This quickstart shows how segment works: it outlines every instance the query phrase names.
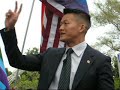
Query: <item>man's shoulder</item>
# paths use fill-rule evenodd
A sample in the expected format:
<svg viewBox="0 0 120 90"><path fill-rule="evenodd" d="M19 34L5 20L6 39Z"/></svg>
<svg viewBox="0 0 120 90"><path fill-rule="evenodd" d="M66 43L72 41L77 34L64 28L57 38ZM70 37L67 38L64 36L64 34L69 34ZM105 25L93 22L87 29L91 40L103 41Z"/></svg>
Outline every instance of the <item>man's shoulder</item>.
<svg viewBox="0 0 120 90"><path fill-rule="evenodd" d="M100 51L88 45L87 44L87 48L85 49L89 49L89 52L94 55L98 57L102 57L100 58L105 57L110 57L104 53L103 53Z"/></svg>

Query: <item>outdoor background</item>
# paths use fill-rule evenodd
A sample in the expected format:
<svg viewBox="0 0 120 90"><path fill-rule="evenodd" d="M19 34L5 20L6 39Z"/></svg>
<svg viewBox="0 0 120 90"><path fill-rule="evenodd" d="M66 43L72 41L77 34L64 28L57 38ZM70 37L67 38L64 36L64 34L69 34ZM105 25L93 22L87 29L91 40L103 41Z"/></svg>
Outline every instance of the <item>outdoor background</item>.
<svg viewBox="0 0 120 90"><path fill-rule="evenodd" d="M18 41L18 45L21 51L22 48L24 37L28 22L29 17L32 4L33 0L2 0L0 3L0 29L4 28L5 26L4 27L5 15L6 13L9 9L14 10L15 6L15 1L18 1L18 5L19 7L22 2L23 6L23 7L20 15L15 27L16 28L16 32ZM33 10L32 15L29 26L28 31L28 32L25 45L24 50L25 53L27 51L27 49L35 47L38 48L40 48L41 38L41 2L39 0L35 0L35 2ZM101 35L108 29L106 28L110 26L102 27L104 26L98 27L92 26L88 32L86 36L86 42L89 44L94 44L96 41L97 37L101 36ZM94 2L96 2L99 0L87 0L90 13L93 12L97 11L96 6L95 8ZM11 71L15 70L14 69L10 67L6 59L6 57L2 57L5 58L4 61L5 67L9 67L10 72ZM2 51L4 51L4 47L1 43L1 45L3 48L2 47ZM1 37L0 39L1 41Z"/></svg>
<svg viewBox="0 0 120 90"><path fill-rule="evenodd" d="M114 75L115 86L115 90L120 90L120 75L119 77L120 71L120 58L118 62L118 58L117 56L120 52L120 0L87 0L88 6L90 13L91 17L92 25L88 32L86 36L86 42L94 48L95 48L105 54L110 56L112 61L112 67ZM5 14L9 9L10 9L14 10L15 6L15 1L19 1L18 2L19 7L22 2L23 6L23 7L17 23L15 27L18 41L18 46L20 50L22 49L24 37L28 23L28 21L32 5L33 0L0 0L0 29L4 28ZM35 54L39 53L41 40L41 3L39 0L35 0L34 9L33 7L32 15L29 26L27 36L23 53L26 54ZM26 71L20 75L17 76L19 76L18 78L14 77L12 80L11 85L11 87L16 88L16 87L20 89L20 90L29 89L33 89L37 88L38 79L39 75L37 72L30 72ZM2 50L3 58L5 66L8 70L8 75L14 74L14 72L16 69L11 67L8 62L7 59L6 54L5 56L4 46L2 42L2 40L0 37L0 46ZM15 75L13 76L16 76L16 72Z"/></svg>

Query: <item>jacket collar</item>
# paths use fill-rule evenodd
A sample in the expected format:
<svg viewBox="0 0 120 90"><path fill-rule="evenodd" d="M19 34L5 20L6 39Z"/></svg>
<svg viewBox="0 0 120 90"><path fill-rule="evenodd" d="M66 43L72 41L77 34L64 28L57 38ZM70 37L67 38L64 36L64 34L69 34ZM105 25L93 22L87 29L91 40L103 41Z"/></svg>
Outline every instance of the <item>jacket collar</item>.
<svg viewBox="0 0 120 90"><path fill-rule="evenodd" d="M86 73L92 64L94 60L93 59L94 56L91 50L93 49L88 45L87 44L87 48L86 48L80 63L79 65L76 73L75 76L73 83L72 88L74 90L77 85L78 85L82 78Z"/></svg>

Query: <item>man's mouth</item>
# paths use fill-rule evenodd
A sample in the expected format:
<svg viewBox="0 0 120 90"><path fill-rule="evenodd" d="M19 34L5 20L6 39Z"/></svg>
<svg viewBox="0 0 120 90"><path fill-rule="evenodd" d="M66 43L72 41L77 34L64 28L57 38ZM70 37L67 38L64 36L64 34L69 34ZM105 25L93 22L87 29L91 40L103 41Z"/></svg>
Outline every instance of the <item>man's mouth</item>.
<svg viewBox="0 0 120 90"><path fill-rule="evenodd" d="M66 33L60 33L60 35L64 35Z"/></svg>

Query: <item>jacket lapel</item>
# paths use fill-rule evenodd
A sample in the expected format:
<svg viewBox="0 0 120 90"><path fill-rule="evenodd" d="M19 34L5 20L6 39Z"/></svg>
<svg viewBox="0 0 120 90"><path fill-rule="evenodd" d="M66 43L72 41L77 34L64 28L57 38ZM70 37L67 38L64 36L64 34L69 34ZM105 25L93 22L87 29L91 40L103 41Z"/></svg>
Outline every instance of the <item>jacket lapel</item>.
<svg viewBox="0 0 120 90"><path fill-rule="evenodd" d="M91 65L92 65L93 61L92 57L93 58L92 52L89 51L91 51L91 47L89 46L88 45L82 57L81 61L79 65L76 73L75 76L72 87L72 89L76 89L75 88L78 84L82 78L86 73Z"/></svg>
<svg viewBox="0 0 120 90"><path fill-rule="evenodd" d="M52 53L55 53L53 58L52 56L51 59L49 58L51 61L49 62L51 62L49 70L49 74L48 85L50 85L52 81L53 80L57 69L60 62L65 51L65 48L62 48L58 49L58 51Z"/></svg>

